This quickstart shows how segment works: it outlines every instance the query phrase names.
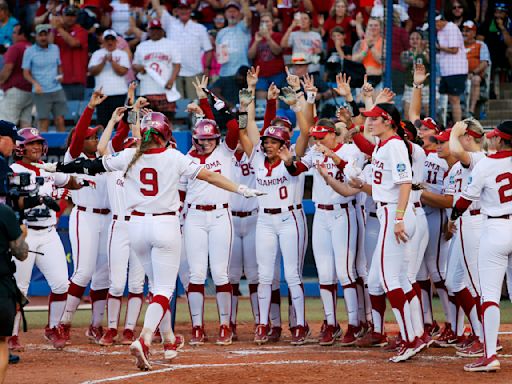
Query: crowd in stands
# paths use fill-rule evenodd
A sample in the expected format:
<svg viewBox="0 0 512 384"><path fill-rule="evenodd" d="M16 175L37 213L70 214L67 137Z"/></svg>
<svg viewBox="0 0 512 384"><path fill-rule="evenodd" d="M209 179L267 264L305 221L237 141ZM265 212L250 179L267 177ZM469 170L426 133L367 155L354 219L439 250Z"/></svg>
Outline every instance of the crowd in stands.
<svg viewBox="0 0 512 384"><path fill-rule="evenodd" d="M350 76L353 87L361 87L365 74L376 91L382 87L386 52L392 55L392 89L396 94L400 109L407 113L413 87L412 70L417 63L430 67L427 14L429 1L423 0L398 0L393 8L392 48L386 48L384 18L387 12L379 0L133 0L86 0L76 4L54 0L40 1L0 1L0 84L3 94L0 104L0 118L17 123L20 127L35 126L46 132L52 123L57 131L65 131L70 102L86 100L91 89L101 89L109 99L98 108L96 119L98 124L106 125L115 108L124 105L130 81L139 81L137 93L146 97L152 109L174 118L178 100L192 100L195 94L192 80L203 75L209 78L209 88L231 106L236 107L239 89L244 88L247 69L252 65L261 67L256 96L260 104L265 102L268 89L274 84L279 88L285 85L286 68L301 76L308 73L315 79L319 114L333 117L333 108L345 103L331 90L337 73L343 72ZM509 3L501 0L437 0L436 7L437 94L447 95L452 121L460 121L463 116L480 115L480 105L487 99L496 97L499 83L510 79L512 58L512 23ZM429 87L425 85L422 90L424 110L428 111ZM288 114L284 104L282 114Z"/></svg>

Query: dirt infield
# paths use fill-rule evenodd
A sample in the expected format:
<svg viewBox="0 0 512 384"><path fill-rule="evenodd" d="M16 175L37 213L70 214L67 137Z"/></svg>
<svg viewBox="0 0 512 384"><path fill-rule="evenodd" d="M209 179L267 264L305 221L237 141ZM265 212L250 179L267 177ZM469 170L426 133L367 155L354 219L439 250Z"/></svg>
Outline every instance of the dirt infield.
<svg viewBox="0 0 512 384"><path fill-rule="evenodd" d="M512 349L512 336L503 334L500 339L504 347L501 359L502 371L495 374L464 373L463 364L472 360L455 357L455 349L430 349L408 362L397 364L386 362L390 354L377 349L344 348L339 346L321 347L312 340L306 346L294 347L289 344L289 334L285 331L281 342L258 347L251 342L253 329L252 323L239 324L239 341L228 347L215 346L212 341L200 347L192 347L186 344L184 350L172 361L164 361L162 347L154 344L152 357L153 371L140 372L135 366L126 346L102 347L88 343L82 328L72 329L72 345L61 351L52 350L43 339L41 329L34 329L22 335L26 350L21 353L22 363L9 367L6 383L54 384L87 383L150 383L154 384L174 382L182 384L195 383L232 383L236 384L257 383L338 383L347 382L370 383L482 383L498 381L504 383L512 382L512 355L507 355ZM189 337L189 327L185 324L178 324L176 331ZM213 334L218 324L209 323L206 328ZM320 324L312 324L313 336L319 331ZM511 331L512 326L504 325L500 331ZM392 324L387 328L396 331Z"/></svg>

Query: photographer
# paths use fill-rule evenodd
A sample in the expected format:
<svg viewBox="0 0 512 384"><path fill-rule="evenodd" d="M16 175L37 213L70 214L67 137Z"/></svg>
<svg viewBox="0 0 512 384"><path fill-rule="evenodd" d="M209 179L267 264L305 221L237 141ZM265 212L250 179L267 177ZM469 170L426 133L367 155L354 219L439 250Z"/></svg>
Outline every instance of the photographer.
<svg viewBox="0 0 512 384"><path fill-rule="evenodd" d="M26 229L21 230L14 212L9 207L4 204L0 204L0 317L0 382L3 382L9 359L6 337L10 336L12 329L16 312L17 294L16 284L13 277L14 271L14 266L11 260L12 255L19 260L26 259L28 252L28 247L24 240L26 236ZM0 202L5 203L8 191L8 173L11 171L7 162L7 158L11 155L15 145L15 141L21 138L17 133L15 125L0 119ZM17 357L13 355L13 362L17 362Z"/></svg>

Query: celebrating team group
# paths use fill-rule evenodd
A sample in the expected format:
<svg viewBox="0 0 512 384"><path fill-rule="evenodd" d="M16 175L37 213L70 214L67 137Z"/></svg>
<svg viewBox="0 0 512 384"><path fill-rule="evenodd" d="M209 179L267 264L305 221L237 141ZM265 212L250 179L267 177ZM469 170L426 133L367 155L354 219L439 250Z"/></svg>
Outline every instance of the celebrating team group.
<svg viewBox="0 0 512 384"><path fill-rule="evenodd" d="M71 134L64 162L42 163L48 145L35 129L24 129L19 132L26 140L18 143L16 170L43 176L48 194L68 187L74 206L70 215L69 233L75 270L68 281L64 252L55 228L55 213L29 221L27 243L33 252L26 261L17 262L17 284L26 294L34 262L41 269L51 288L46 336L58 350L70 343L71 321L89 282L92 314L87 337L106 347L118 341L129 346L139 369L151 369L150 346L161 338L166 358L173 359L186 340L172 331L169 303L178 277L186 290L192 325L189 345L200 345L208 341L204 326L204 298L208 267L215 286L220 325L216 339L217 345L228 345L237 339L236 322L240 279L247 278L255 327L254 342L260 344L279 341L282 329L279 286L282 268L289 292L289 323L292 345L305 345L311 332L306 319L302 270L309 232L302 204L306 174L312 174L315 211L312 229L312 244L325 316L319 337L319 345L382 347L394 352L390 362L406 361L430 346L455 347L459 356L477 358L476 362L463 366L466 371L489 371L501 369L497 359L501 288L512 248L512 151L512 121L506 121L486 134L477 119L465 119L446 130L431 117L420 118L422 86L428 75L422 65L417 65L408 122L402 120L389 89L377 92L366 81L357 96L366 106L360 111L347 77L338 74L336 92L347 101L332 119L316 119L314 79L307 75L302 79L287 71L287 87L270 86L263 128L259 130L255 117L254 97L259 68L248 70L247 88L240 91L238 113L232 113L207 88L208 78L196 79L195 86L199 102L188 107L195 115L191 148L185 156L176 149L171 124L164 114L146 109L143 97L115 110L98 143L98 127L89 127L94 110L106 97L97 89ZM387 297L401 333L389 341L383 327ZM344 332L336 319L338 283L342 286L349 324ZM146 275L151 296L139 337L134 332L143 301L142 292ZM290 143L294 128L288 118L275 114L279 103L287 104L294 113L300 132L295 144ZM446 318L442 328L432 317L432 284L436 289ZM118 335L121 301L127 282L129 292L124 330ZM215 108L227 123L219 128L208 98L215 100ZM16 344L20 320L17 316L13 333ZM465 335L464 318L468 319L472 333ZM101 328L106 308L108 329Z"/></svg>

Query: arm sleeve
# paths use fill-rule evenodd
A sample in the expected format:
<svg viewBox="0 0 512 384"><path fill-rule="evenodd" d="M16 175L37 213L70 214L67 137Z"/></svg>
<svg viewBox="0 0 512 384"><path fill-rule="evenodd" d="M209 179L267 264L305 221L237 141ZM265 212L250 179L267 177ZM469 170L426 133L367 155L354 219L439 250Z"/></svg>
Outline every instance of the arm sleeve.
<svg viewBox="0 0 512 384"><path fill-rule="evenodd" d="M135 51L132 63L138 65L142 65L142 53L140 47L141 46L138 46Z"/></svg>
<svg viewBox="0 0 512 384"><path fill-rule="evenodd" d="M85 136L93 115L93 110L87 106L83 112L75 128L69 149L68 148L69 153L73 159L77 158L83 150L83 145L85 140Z"/></svg>
<svg viewBox="0 0 512 384"><path fill-rule="evenodd" d="M25 50L22 61L22 69L26 69L30 70L31 66L32 50L29 48Z"/></svg>
<svg viewBox="0 0 512 384"><path fill-rule="evenodd" d="M114 151L115 152L119 152L123 150L123 146L124 140L128 137L129 131L129 125L122 119L121 119L118 125L117 131L111 141L112 147Z"/></svg>
<svg viewBox="0 0 512 384"><path fill-rule="evenodd" d="M396 140L394 140L387 144L390 145L393 141L393 146L390 151L391 163L391 169L393 181L395 184L412 183L412 173L411 166L406 146L404 142Z"/></svg>
<svg viewBox="0 0 512 384"><path fill-rule="evenodd" d="M97 51L92 54L92 55L89 62L88 66L89 70L90 68L99 64L101 60L100 56L100 52L98 51Z"/></svg>
<svg viewBox="0 0 512 384"><path fill-rule="evenodd" d="M176 152L178 163L178 173L183 177L193 180L195 179L202 168L200 165L196 164L193 160L177 151L178 150L172 150ZM181 180L180 183L181 185Z"/></svg>
<svg viewBox="0 0 512 384"><path fill-rule="evenodd" d="M129 148L119 153L116 153L105 156L102 159L102 163L105 169L110 172L113 171L124 171L133 157L136 151L137 150L133 148Z"/></svg>
<svg viewBox="0 0 512 384"><path fill-rule="evenodd" d="M490 63L491 63L490 53L488 47L484 42L480 42L481 45L480 50L480 60L482 61L486 61Z"/></svg>
<svg viewBox="0 0 512 384"><path fill-rule="evenodd" d="M375 145L367 140L362 134L358 133L358 134L354 135L353 140L354 144L358 147L360 151L369 156L372 156L373 152L375 148Z"/></svg>
<svg viewBox="0 0 512 384"><path fill-rule="evenodd" d="M120 58L119 65L120 65L125 68L130 68L130 60L128 55L125 51L121 51L120 54Z"/></svg>
<svg viewBox="0 0 512 384"><path fill-rule="evenodd" d="M232 150L233 151L235 150L238 144L239 138L239 127L238 122L236 119L232 119L227 122L227 133L225 138L225 142L228 148Z"/></svg>
<svg viewBox="0 0 512 384"><path fill-rule="evenodd" d="M215 120L215 118L212 110L207 98L203 98L199 100L199 105L205 114L205 117L208 119Z"/></svg>
<svg viewBox="0 0 512 384"><path fill-rule="evenodd" d="M271 100L267 100L267 101L264 118L264 122L263 127L261 133L271 124L272 120L276 117L277 109L277 102L276 98Z"/></svg>

